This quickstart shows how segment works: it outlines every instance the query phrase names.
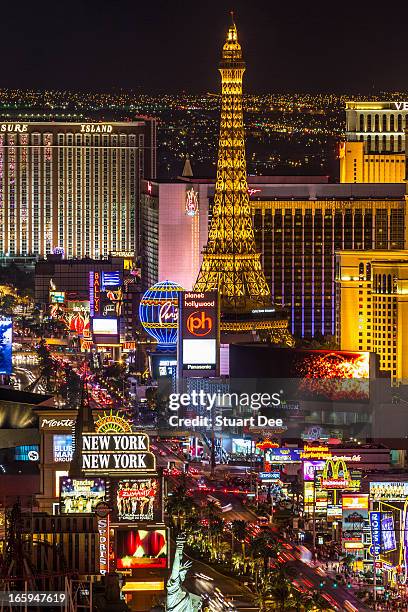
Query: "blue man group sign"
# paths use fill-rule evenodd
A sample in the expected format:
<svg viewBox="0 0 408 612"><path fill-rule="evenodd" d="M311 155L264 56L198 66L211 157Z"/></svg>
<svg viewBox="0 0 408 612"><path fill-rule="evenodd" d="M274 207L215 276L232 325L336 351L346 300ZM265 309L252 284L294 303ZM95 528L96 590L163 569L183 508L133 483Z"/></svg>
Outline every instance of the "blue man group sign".
<svg viewBox="0 0 408 612"><path fill-rule="evenodd" d="M12 371L12 321L11 317L0 317L0 374L11 375Z"/></svg>

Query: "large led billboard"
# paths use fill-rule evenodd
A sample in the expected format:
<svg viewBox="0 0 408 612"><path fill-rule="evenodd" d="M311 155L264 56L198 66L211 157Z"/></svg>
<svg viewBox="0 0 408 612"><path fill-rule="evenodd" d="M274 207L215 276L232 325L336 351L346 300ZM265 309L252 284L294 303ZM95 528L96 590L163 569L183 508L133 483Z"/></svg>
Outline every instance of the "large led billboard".
<svg viewBox="0 0 408 612"><path fill-rule="evenodd" d="M0 317L0 374L5 375L11 375L12 371L12 317Z"/></svg>
<svg viewBox="0 0 408 612"><path fill-rule="evenodd" d="M92 323L92 328L93 340L95 344L106 345L115 345L119 343L119 323L118 318L100 317L94 317L91 319Z"/></svg>
<svg viewBox="0 0 408 612"><path fill-rule="evenodd" d="M374 501L406 501L408 498L408 482L393 482L386 481L382 482L370 482L370 498Z"/></svg>
<svg viewBox="0 0 408 612"><path fill-rule="evenodd" d="M78 478L62 477L60 485L61 509L61 513L89 513L94 512L96 505L105 499L105 481L100 478Z"/></svg>
<svg viewBox="0 0 408 612"><path fill-rule="evenodd" d="M115 485L114 493L115 513L117 521L138 521L163 522L162 509L161 482L158 477L141 477L117 481Z"/></svg>
<svg viewBox="0 0 408 612"><path fill-rule="evenodd" d="M348 401L365 402L369 400L371 358L369 352L353 352L333 350L315 350L287 349L277 348L266 345L248 345L230 345L230 375L232 379L253 379L258 380L260 385L262 381L278 381L286 391L286 395L292 400L321 401Z"/></svg>
<svg viewBox="0 0 408 612"><path fill-rule="evenodd" d="M115 318L98 318L94 317L92 320L92 330L95 335L114 335L118 334L118 320Z"/></svg>
<svg viewBox="0 0 408 612"><path fill-rule="evenodd" d="M168 541L166 528L158 529L154 527L143 529L117 529L115 534L116 542L116 565L117 569L141 569L166 568L168 555Z"/></svg>
<svg viewBox="0 0 408 612"><path fill-rule="evenodd" d="M315 473L323 470L325 465L325 461L312 461L305 460L303 463L303 477L304 481L314 481L315 477Z"/></svg>
<svg viewBox="0 0 408 612"><path fill-rule="evenodd" d="M219 320L219 301L217 292L181 292L179 298L180 328L178 348L180 368L186 376L203 373L207 375L215 375L218 370Z"/></svg>

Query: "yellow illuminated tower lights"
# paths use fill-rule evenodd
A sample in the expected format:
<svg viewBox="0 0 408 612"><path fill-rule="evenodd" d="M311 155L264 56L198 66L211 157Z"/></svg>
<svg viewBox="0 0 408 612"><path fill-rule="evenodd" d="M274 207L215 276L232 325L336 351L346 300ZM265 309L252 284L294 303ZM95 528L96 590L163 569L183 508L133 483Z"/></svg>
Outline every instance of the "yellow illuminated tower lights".
<svg viewBox="0 0 408 612"><path fill-rule="evenodd" d="M218 290L221 297L222 310L245 310L270 303L270 291L261 266L260 255L256 249L249 199L246 168L245 143L242 100L242 80L245 67L234 21L228 31L219 68L222 81L222 102L216 184L213 210L207 245L204 250L201 268L194 288L195 292Z"/></svg>

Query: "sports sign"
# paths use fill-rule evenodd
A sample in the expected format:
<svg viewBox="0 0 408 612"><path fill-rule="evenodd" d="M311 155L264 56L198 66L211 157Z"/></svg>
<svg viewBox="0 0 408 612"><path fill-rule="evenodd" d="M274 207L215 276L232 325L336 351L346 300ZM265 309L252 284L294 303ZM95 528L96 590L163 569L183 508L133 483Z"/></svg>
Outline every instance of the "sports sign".
<svg viewBox="0 0 408 612"><path fill-rule="evenodd" d="M82 435L82 468L85 472L92 473L116 474L122 472L136 471L143 472L153 472L156 468L156 460L154 455L150 452L149 437L144 433L121 433L117 434L111 433L104 434L94 433L87 433Z"/></svg>

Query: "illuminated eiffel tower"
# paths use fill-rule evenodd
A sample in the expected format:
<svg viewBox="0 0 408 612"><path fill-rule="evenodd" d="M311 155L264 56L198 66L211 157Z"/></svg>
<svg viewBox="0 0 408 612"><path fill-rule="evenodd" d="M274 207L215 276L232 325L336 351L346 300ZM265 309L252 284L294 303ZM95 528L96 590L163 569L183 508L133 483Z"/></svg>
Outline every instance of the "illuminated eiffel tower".
<svg viewBox="0 0 408 612"><path fill-rule="evenodd" d="M207 244L204 250L202 265L193 291L200 292L217 290L221 298L221 331L227 334L257 331L269 338L272 342L293 345L294 341L288 330L288 320L284 314L276 312L271 303L270 290L266 281L255 242L247 180L242 98L242 81L245 65L235 23L233 19L224 46L219 67L222 83L222 100L216 184L211 224Z"/></svg>
<svg viewBox="0 0 408 612"><path fill-rule="evenodd" d="M212 218L207 245L204 251L202 265L194 289L196 291L218 290L221 297L222 311L244 311L270 303L270 291L263 272L259 254L256 249L249 199L247 179L242 99L242 80L245 67L234 21L228 31L219 68L222 81L222 103L216 185Z"/></svg>

